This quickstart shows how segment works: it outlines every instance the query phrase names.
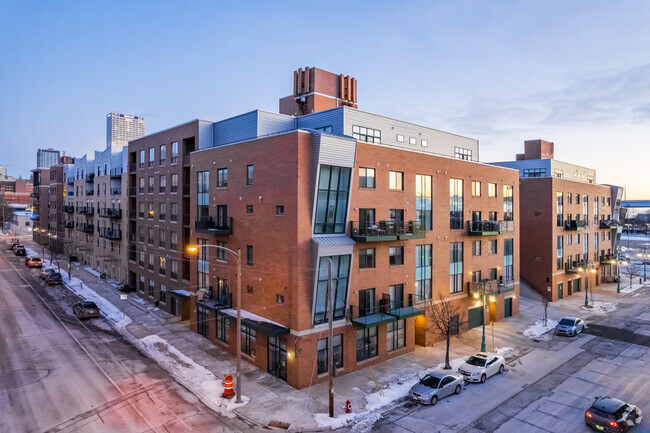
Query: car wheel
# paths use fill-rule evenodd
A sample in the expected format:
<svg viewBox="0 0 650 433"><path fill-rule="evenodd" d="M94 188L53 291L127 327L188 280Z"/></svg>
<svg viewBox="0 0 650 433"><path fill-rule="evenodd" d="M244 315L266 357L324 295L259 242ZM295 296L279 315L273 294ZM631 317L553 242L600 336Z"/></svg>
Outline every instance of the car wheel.
<svg viewBox="0 0 650 433"><path fill-rule="evenodd" d="M455 390L455 394L461 394L459 393L463 390L462 389L461 385L457 385L456 389Z"/></svg>
<svg viewBox="0 0 650 433"><path fill-rule="evenodd" d="M431 399L431 405L436 405L436 404L438 400L437 396L434 395Z"/></svg>
<svg viewBox="0 0 650 433"><path fill-rule="evenodd" d="M484 374L483 373L480 379L480 383L485 383L486 379L486 375Z"/></svg>
<svg viewBox="0 0 650 433"><path fill-rule="evenodd" d="M502 366L501 364L498 371L500 375L501 374L503 373L505 369L503 363Z"/></svg>

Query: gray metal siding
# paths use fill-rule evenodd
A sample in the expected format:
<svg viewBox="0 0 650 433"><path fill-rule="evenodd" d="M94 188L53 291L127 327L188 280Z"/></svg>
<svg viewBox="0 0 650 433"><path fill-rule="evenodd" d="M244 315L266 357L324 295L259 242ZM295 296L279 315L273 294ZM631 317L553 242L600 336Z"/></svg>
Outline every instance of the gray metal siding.
<svg viewBox="0 0 650 433"><path fill-rule="evenodd" d="M345 135L344 131L343 114L343 107L302 116L297 118L297 128L314 129L330 126L332 127L332 134L339 135Z"/></svg>
<svg viewBox="0 0 650 433"><path fill-rule="evenodd" d="M280 132L296 129L296 118L292 116L262 111L258 111L257 126L257 136L263 136Z"/></svg>
<svg viewBox="0 0 650 433"><path fill-rule="evenodd" d="M314 134L320 137L319 156L319 164L346 167L354 167L356 152L356 141L350 139L324 134Z"/></svg>
<svg viewBox="0 0 650 433"><path fill-rule="evenodd" d="M472 150L472 161L479 161L479 148L477 140L448 133L425 127L361 111L347 107L342 107L344 115L344 135L352 136L354 126L366 127L381 131L381 144L399 148L414 150L439 155L454 157L454 148L459 147ZM397 134L404 135L404 140L403 144L397 141ZM413 137L417 140L415 145L409 144L409 137ZM422 146L423 139L428 141L428 146Z"/></svg>
<svg viewBox="0 0 650 433"><path fill-rule="evenodd" d="M258 111L256 110L232 118L217 122L212 125L213 131L213 145L216 146L237 141L249 139L257 137L257 125Z"/></svg>
<svg viewBox="0 0 650 433"><path fill-rule="evenodd" d="M213 123L206 121L198 121L198 145L197 149L201 149L208 148L213 146Z"/></svg>

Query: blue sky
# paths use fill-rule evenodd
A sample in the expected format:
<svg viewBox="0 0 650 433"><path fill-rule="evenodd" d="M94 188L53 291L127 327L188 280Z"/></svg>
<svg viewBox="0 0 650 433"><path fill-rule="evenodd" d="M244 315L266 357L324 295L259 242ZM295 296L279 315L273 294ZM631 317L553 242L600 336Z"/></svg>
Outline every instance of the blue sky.
<svg viewBox="0 0 650 433"><path fill-rule="evenodd" d="M279 98L292 93L292 72L299 67L312 66L357 77L360 109L479 139L482 161L512 160L526 139L542 138L556 143L556 159L596 168L599 183L628 185L627 199L650 198L650 145L650 1L346 1L304 2L133 1L125 2L0 0L0 145L3 151L0 160L12 175L29 175L38 147L54 147L76 157L105 146L105 115L113 110L145 115L148 134L196 118L218 120L257 108L277 112Z"/></svg>

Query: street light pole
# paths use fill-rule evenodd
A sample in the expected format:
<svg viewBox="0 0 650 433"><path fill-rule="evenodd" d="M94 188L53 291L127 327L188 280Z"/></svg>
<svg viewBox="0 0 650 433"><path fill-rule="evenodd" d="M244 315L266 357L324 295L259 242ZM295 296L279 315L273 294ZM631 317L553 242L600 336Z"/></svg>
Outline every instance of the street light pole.
<svg viewBox="0 0 650 433"><path fill-rule="evenodd" d="M332 280L332 259L329 257L328 262L327 301L329 307L328 310L328 331L329 329L328 338L328 362L329 400L329 417L334 418L333 372L333 326L335 302Z"/></svg>
<svg viewBox="0 0 650 433"><path fill-rule="evenodd" d="M482 329L482 333L481 352L485 352L486 350L485 335L485 318L486 296L486 291L487 279L483 279L481 283L482 291L483 302L482 309L482 320L483 324Z"/></svg>

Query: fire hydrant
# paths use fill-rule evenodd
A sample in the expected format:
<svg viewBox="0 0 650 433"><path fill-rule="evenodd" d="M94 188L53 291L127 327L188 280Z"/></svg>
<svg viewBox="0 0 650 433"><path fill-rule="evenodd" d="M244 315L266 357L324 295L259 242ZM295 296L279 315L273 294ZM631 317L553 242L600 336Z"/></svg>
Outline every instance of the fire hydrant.
<svg viewBox="0 0 650 433"><path fill-rule="evenodd" d="M351 404L350 400L347 400L346 403L345 408L345 412L346 414L350 414L351 412Z"/></svg>

